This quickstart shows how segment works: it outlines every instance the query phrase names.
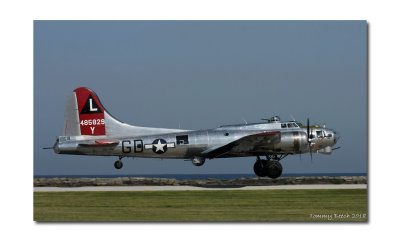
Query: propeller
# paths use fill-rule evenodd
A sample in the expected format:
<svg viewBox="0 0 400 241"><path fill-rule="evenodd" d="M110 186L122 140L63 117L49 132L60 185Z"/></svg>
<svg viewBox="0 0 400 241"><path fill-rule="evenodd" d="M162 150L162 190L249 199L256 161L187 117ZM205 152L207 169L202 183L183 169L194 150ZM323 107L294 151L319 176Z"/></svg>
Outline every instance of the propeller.
<svg viewBox="0 0 400 241"><path fill-rule="evenodd" d="M312 153L311 138L310 127L309 122L309 118L307 118L307 139L309 147L309 148L311 159L312 162Z"/></svg>

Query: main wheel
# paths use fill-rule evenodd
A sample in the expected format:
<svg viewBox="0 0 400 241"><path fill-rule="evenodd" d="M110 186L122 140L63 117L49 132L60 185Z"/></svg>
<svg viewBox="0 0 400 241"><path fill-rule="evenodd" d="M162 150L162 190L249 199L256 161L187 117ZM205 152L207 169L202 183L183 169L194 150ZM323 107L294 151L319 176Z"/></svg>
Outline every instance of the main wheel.
<svg viewBox="0 0 400 241"><path fill-rule="evenodd" d="M266 171L266 175L269 177L274 179L280 177L282 173L282 166L279 161L269 161L267 164Z"/></svg>
<svg viewBox="0 0 400 241"><path fill-rule="evenodd" d="M267 172L265 160L257 160L254 165L253 169L255 174L260 177L264 177L267 176Z"/></svg>
<svg viewBox="0 0 400 241"><path fill-rule="evenodd" d="M122 161L119 160L114 163L114 166L116 169L120 169L124 166L123 165Z"/></svg>

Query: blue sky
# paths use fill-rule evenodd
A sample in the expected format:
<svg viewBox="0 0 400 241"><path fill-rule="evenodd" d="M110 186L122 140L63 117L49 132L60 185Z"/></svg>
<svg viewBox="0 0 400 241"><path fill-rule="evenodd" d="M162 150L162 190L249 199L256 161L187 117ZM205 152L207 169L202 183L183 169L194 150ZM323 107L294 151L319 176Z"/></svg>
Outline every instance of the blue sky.
<svg viewBox="0 0 400 241"><path fill-rule="evenodd" d="M63 118L67 98L76 87L85 86L94 90L110 113L126 123L143 126L194 129L204 129L226 124L243 123L243 118L248 122L256 122L263 118L279 115L286 121L292 116L304 123L309 116L312 123L322 123L341 132L340 149L329 156L315 154L312 164L308 155L286 157L282 162L285 173L352 172L367 172L367 21L34 21L34 175L91 174L159 174L182 173L252 173L255 157L208 160L204 166L198 168L183 160L130 158L124 158L124 169L116 170L112 166L117 157L101 157L58 155L50 150L41 150L42 147L53 145L57 136L62 134Z"/></svg>

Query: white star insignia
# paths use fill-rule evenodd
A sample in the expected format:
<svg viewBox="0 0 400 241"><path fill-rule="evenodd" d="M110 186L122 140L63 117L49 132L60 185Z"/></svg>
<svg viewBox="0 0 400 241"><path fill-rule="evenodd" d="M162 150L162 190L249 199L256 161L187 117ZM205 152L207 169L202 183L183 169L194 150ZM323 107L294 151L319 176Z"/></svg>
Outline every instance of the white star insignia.
<svg viewBox="0 0 400 241"><path fill-rule="evenodd" d="M164 149L163 149L166 144L162 144L160 140L159 139L157 144L152 144L156 147L156 151L155 152L161 151L164 152Z"/></svg>

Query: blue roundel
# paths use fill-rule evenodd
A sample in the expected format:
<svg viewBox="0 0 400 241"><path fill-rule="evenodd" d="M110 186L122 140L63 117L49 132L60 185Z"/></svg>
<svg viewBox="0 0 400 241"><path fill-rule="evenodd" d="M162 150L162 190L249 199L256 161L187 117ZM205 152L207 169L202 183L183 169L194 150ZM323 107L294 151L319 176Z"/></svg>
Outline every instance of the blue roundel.
<svg viewBox="0 0 400 241"><path fill-rule="evenodd" d="M163 139L157 139L153 141L152 145L153 145L152 149L154 153L158 154L162 154L166 152L167 150L167 142Z"/></svg>

